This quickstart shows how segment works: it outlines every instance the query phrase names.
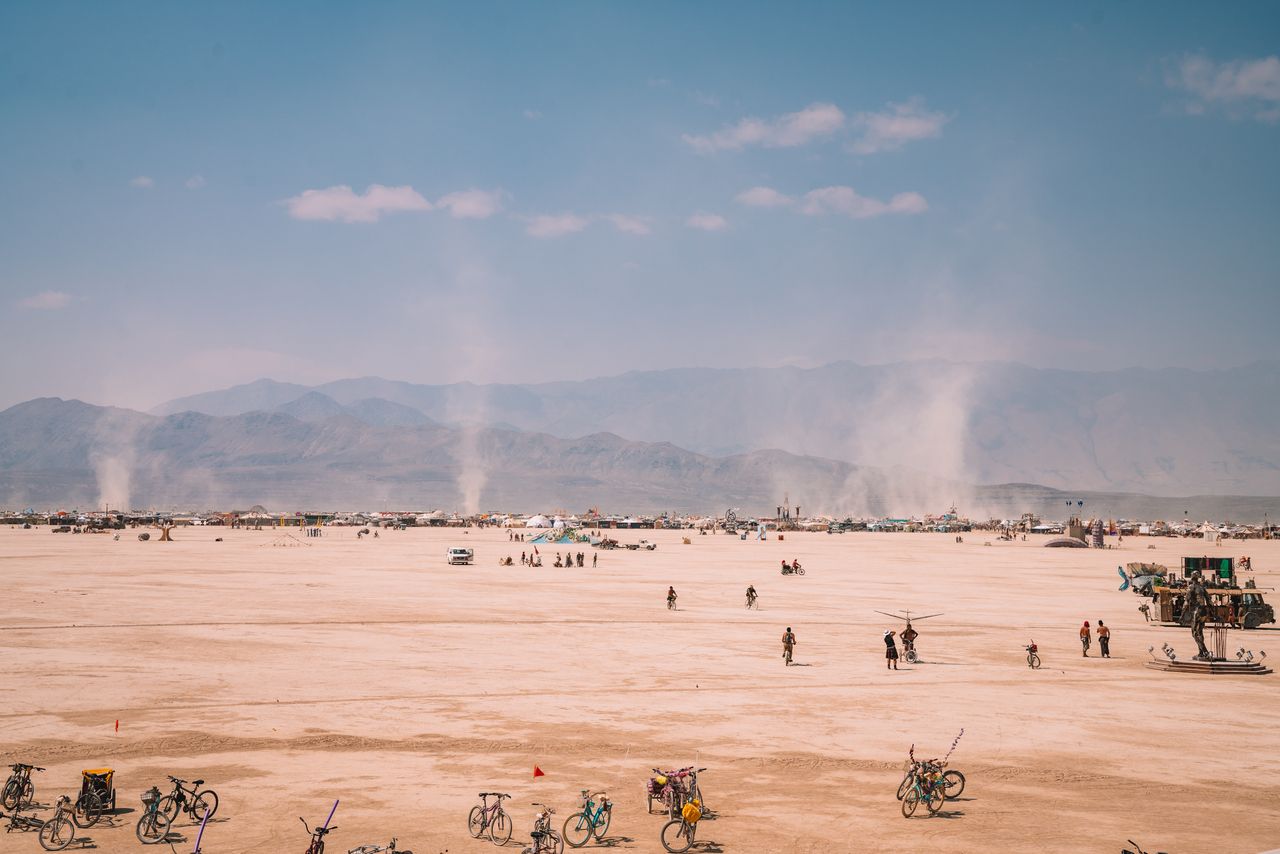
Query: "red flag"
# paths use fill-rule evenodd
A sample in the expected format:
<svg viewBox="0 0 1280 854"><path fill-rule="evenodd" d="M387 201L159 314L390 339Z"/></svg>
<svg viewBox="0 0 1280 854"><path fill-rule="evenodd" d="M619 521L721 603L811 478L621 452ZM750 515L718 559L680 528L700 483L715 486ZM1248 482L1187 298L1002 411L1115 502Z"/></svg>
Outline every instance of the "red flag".
<svg viewBox="0 0 1280 854"><path fill-rule="evenodd" d="M118 732L119 728L119 721L120 720L116 719L115 724L115 732L119 733Z"/></svg>
<svg viewBox="0 0 1280 854"><path fill-rule="evenodd" d="M543 772L536 764L533 771L533 777L535 778L545 776L545 772Z"/></svg>

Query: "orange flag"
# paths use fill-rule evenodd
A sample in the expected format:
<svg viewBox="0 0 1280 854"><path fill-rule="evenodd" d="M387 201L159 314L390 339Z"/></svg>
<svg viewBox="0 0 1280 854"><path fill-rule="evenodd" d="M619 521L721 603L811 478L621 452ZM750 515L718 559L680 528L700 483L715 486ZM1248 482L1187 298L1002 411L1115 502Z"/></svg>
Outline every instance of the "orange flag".
<svg viewBox="0 0 1280 854"><path fill-rule="evenodd" d="M536 764L533 771L533 777L535 778L545 776L545 772L543 772Z"/></svg>

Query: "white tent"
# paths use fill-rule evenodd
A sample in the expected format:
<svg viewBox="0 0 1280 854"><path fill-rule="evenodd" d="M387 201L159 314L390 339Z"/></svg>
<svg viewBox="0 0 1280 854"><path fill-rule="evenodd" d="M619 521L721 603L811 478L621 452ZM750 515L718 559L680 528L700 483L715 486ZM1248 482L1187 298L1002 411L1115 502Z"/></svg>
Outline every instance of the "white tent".
<svg viewBox="0 0 1280 854"><path fill-rule="evenodd" d="M548 528L552 526L551 520L544 515L539 514L529 518L525 524L525 528Z"/></svg>

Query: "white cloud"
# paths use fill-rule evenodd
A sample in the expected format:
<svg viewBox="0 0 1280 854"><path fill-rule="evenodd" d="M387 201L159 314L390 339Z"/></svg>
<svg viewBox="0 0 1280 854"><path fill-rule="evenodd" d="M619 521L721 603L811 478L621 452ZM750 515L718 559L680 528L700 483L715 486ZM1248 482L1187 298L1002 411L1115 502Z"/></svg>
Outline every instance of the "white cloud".
<svg viewBox="0 0 1280 854"><path fill-rule="evenodd" d="M206 185L206 181L202 176L197 174L192 176L185 181L184 184L187 189L196 190L202 188Z"/></svg>
<svg viewBox="0 0 1280 854"><path fill-rule="evenodd" d="M918 215L928 210L928 204L923 196L915 192L896 193L888 202L859 195L853 188L846 186L831 186L813 190L805 194L801 201L800 212L811 216L838 214L858 219L867 219L889 214Z"/></svg>
<svg viewBox="0 0 1280 854"><path fill-rule="evenodd" d="M692 228L713 232L726 230L729 224L725 218L720 215L702 212L698 212L690 216L686 221L686 225Z"/></svg>
<svg viewBox="0 0 1280 854"><path fill-rule="evenodd" d="M552 215L540 215L529 218L525 233L538 238L555 238L583 231L590 223L589 218L571 213Z"/></svg>
<svg viewBox="0 0 1280 854"><path fill-rule="evenodd" d="M459 219L485 219L501 211L504 194L501 190L488 191L477 189L470 189L446 195L436 202L437 207L449 210L451 217Z"/></svg>
<svg viewBox="0 0 1280 854"><path fill-rule="evenodd" d="M944 113L927 111L920 99L912 99L903 103L889 104L886 110L875 113L862 112L855 115L852 125L860 131L858 138L851 144L850 149L857 154L869 154L898 149L907 142L940 136L942 127L949 119Z"/></svg>
<svg viewBox="0 0 1280 854"><path fill-rule="evenodd" d="M604 215L604 219L610 221L618 231L636 235L647 235L652 232L646 218L616 213Z"/></svg>
<svg viewBox="0 0 1280 854"><path fill-rule="evenodd" d="M542 118L543 114L539 111L531 109L523 109L523 115L526 119L535 120Z"/></svg>
<svg viewBox="0 0 1280 854"><path fill-rule="evenodd" d="M149 189L153 187L154 183L153 179L148 176L143 175L139 175L130 180L130 185L138 188Z"/></svg>
<svg viewBox="0 0 1280 854"><path fill-rule="evenodd" d="M26 297L18 302L21 307L34 310L58 310L66 307L72 300L71 295L58 291L45 291Z"/></svg>
<svg viewBox="0 0 1280 854"><path fill-rule="evenodd" d="M1275 55L1255 60L1240 60L1218 63L1202 55L1191 55L1182 58L1174 71L1167 75L1166 84L1186 91L1197 98L1186 106L1187 113L1198 115L1205 114L1207 106L1220 105L1231 114L1252 113L1255 119L1270 123L1280 122L1280 56Z"/></svg>
<svg viewBox="0 0 1280 854"><path fill-rule="evenodd" d="M845 115L837 106L826 103L814 103L797 112L786 114L771 120L748 117L709 135L683 135L682 139L700 153L710 153L722 150L737 150L754 145L766 147L795 147L832 134L844 126Z"/></svg>
<svg viewBox="0 0 1280 854"><path fill-rule="evenodd" d="M794 203L794 199L772 188L763 186L756 186L740 193L734 199L740 204L752 207L775 207L788 206Z"/></svg>
<svg viewBox="0 0 1280 854"><path fill-rule="evenodd" d="M383 214L411 211L430 211L433 205L409 185L393 187L374 184L368 187L363 194L354 193L350 186L340 185L318 190L307 190L297 196L284 200L292 217L296 219L353 222L377 222Z"/></svg>

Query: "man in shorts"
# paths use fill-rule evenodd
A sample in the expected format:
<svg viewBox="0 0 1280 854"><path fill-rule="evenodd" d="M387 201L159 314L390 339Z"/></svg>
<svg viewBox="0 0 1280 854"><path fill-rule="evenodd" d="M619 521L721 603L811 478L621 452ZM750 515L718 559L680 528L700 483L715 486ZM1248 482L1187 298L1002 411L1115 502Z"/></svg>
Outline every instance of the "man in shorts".
<svg viewBox="0 0 1280 854"><path fill-rule="evenodd" d="M787 666L791 666L794 647L796 643L796 638L791 627L787 627L782 637L783 653L783 657Z"/></svg>

